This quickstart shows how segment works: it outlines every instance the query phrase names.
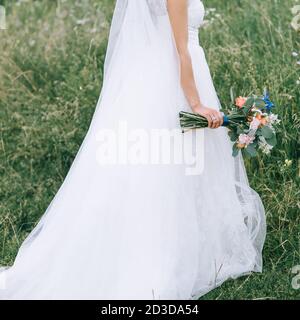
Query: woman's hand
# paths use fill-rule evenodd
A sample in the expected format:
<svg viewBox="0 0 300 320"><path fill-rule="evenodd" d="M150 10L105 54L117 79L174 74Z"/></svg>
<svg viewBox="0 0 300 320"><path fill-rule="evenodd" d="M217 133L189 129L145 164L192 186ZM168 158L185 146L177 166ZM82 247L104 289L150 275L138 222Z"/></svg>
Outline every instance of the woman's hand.
<svg viewBox="0 0 300 320"><path fill-rule="evenodd" d="M215 129L219 127L223 124L223 116L219 111L209 108L205 107L200 104L198 104L198 105L192 108L193 112L199 114L207 119L209 128Z"/></svg>

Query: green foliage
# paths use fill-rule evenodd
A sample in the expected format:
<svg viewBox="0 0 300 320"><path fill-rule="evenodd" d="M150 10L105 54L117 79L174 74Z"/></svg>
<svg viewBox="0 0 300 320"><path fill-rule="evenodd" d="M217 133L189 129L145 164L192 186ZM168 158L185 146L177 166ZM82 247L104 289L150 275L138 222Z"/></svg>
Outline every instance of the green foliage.
<svg viewBox="0 0 300 320"><path fill-rule="evenodd" d="M262 127L261 130L262 136L266 138L267 139L271 139L274 135L273 131L269 127L265 126L266 127Z"/></svg>
<svg viewBox="0 0 300 320"><path fill-rule="evenodd" d="M108 30L113 4L110 0L2 1L7 8L7 31L0 30L0 199L0 265L11 264L22 241L43 213L61 184L86 133L100 92ZM268 232L264 253L264 272L228 282L202 299L296 299L300 292L291 287L291 268L299 263L299 229L298 146L300 121L299 110L299 67L292 55L292 51L300 52L299 35L289 27L292 17L290 9L297 2L292 0L233 0L229 1L203 0L206 6L217 8L220 17L201 31L200 39L205 50L220 99L224 105L231 105L230 91L245 96L254 93L261 93L266 86L278 107L276 111L282 120L278 134L278 144L271 156L255 159L245 159L251 185L262 197L266 210L268 226Z"/></svg>

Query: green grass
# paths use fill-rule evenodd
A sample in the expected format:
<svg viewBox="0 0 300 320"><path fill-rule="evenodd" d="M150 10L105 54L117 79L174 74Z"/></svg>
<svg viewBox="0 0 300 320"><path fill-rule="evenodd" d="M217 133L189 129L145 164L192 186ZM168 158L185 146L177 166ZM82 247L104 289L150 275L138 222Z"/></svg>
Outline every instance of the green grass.
<svg viewBox="0 0 300 320"><path fill-rule="evenodd" d="M21 243L45 210L61 184L88 128L100 91L109 23L113 5L112 0L20 1L0 1L7 8L7 31L0 31L0 214L0 265L11 265ZM238 95L260 92L267 86L278 106L277 110L282 120L279 135L279 144L271 156L246 161L250 183L260 194L266 208L268 231L264 252L264 272L228 282L202 299L296 299L300 297L300 291L292 288L291 283L292 278L291 267L300 264L299 172L298 161L300 114L300 85L296 85L300 75L300 66L296 65L297 58L292 57L292 51L300 52L299 34L289 26L293 17L290 9L298 2L291 0L233 0L229 1L205 0L207 6L217 8L220 17L201 31L200 39L207 55L217 90L223 104L229 103L231 87ZM287 159L293 161L290 166L284 165Z"/></svg>

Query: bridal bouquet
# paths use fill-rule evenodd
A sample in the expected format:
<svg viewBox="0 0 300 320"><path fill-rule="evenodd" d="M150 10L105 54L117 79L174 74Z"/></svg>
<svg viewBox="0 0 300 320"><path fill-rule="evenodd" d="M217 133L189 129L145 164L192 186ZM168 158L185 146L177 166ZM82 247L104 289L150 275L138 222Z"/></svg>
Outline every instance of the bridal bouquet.
<svg viewBox="0 0 300 320"><path fill-rule="evenodd" d="M259 151L268 155L276 144L276 126L280 121L277 114L272 113L274 105L270 99L269 95L266 91L263 96L257 96L253 95L248 97L239 97L235 100L235 104L232 109L224 114L224 119L223 126L227 127L230 138L233 143L233 156L237 156L240 150L245 155L251 157L256 157ZM180 122L183 132L190 129L203 128L208 127L208 123L206 118L197 114L185 112L180 112Z"/></svg>

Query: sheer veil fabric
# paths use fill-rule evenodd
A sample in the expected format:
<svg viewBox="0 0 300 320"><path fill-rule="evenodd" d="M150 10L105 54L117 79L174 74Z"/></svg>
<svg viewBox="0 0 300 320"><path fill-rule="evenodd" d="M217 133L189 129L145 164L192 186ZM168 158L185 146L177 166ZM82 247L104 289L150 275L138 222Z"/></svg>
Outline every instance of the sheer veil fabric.
<svg viewBox="0 0 300 320"><path fill-rule="evenodd" d="M204 169L200 175L186 175L186 166L182 164L142 164L114 163L110 165L99 165L99 132L103 130L118 131L120 121L126 122L127 130L141 128L149 133L153 128L165 130L179 129L178 112L190 109L180 86L180 73L177 53L167 12L166 0L117 0L111 28L105 64L104 82L91 125L65 180L48 208L37 225L22 244L13 266L1 269L0 276L4 285L0 290L0 299L196 299L220 285L227 279L262 270L262 252L265 236L265 212L259 196L249 186L242 157L231 157L231 145L225 128L204 130L203 148ZM203 50L198 41L198 30L204 15L204 6L199 0L189 0L189 46L198 90L202 100L208 106L219 109L220 105L208 68ZM188 142L192 137L188 135L182 138Z"/></svg>

